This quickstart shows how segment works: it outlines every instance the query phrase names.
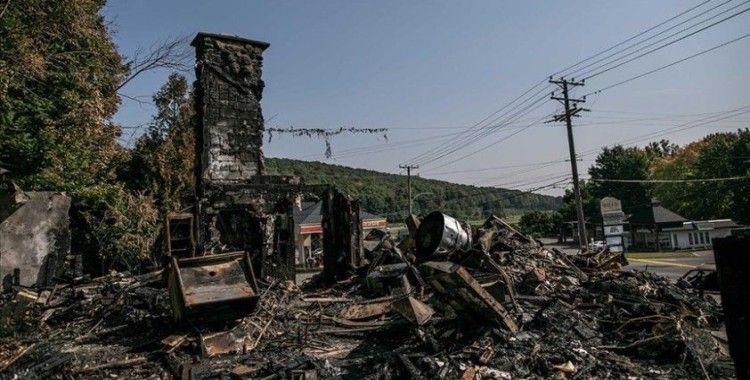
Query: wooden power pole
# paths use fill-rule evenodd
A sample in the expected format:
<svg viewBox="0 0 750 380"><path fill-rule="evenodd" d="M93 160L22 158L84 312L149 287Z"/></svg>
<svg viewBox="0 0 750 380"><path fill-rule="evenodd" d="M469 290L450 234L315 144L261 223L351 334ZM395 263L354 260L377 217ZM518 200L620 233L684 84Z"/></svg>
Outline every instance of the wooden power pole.
<svg viewBox="0 0 750 380"><path fill-rule="evenodd" d="M579 246L582 251L586 249L588 244L582 200L580 190L577 163L572 127L572 117L580 117L579 113L589 109L578 107L578 103L584 103L586 99L574 99L569 97L569 87L584 86L584 81L578 82L562 78L553 81L551 77L549 82L557 85L561 88L563 97L557 97L553 94L551 98L560 102L564 105L564 114L554 115L553 121L558 122L565 120L566 124L571 166L574 192L576 204L578 227Z"/></svg>
<svg viewBox="0 0 750 380"><path fill-rule="evenodd" d="M417 165L399 165L399 168L408 170L407 171L407 177L408 199L408 214L411 215L412 213L413 204L412 197L411 174L411 169L416 169L420 167Z"/></svg>

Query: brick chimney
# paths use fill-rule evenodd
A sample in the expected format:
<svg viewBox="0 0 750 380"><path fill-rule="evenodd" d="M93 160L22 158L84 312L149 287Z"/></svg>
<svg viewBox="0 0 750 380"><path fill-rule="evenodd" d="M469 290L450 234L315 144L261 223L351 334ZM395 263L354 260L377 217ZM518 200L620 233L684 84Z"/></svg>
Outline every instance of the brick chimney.
<svg viewBox="0 0 750 380"><path fill-rule="evenodd" d="M223 34L199 33L191 43L196 50L195 102L197 119L196 128L196 152L195 173L196 177L195 224L196 247L199 255L232 251L245 251L251 255L256 275L294 280L294 235L293 206L301 191L300 179L296 177L265 175L262 150L264 123L260 102L264 86L262 78L262 55L268 43Z"/></svg>
<svg viewBox="0 0 750 380"><path fill-rule="evenodd" d="M262 147L264 123L260 102L264 86L261 76L262 72L262 53L270 44L263 42L221 34L199 33L190 44L196 48L196 97L198 118L197 135L197 165L198 186L202 187L206 183L234 183L248 181L252 176L263 174L264 169Z"/></svg>

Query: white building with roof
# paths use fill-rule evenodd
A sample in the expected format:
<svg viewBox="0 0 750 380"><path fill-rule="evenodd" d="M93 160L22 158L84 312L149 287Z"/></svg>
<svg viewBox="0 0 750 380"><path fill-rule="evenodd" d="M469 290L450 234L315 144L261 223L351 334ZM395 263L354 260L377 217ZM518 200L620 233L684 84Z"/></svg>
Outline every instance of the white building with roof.
<svg viewBox="0 0 750 380"><path fill-rule="evenodd" d="M694 221L684 221L681 226L661 229L665 233L669 235L671 247L674 249L694 249L711 248L713 238L721 238L729 236L733 230L742 227L730 219L714 219L716 220Z"/></svg>

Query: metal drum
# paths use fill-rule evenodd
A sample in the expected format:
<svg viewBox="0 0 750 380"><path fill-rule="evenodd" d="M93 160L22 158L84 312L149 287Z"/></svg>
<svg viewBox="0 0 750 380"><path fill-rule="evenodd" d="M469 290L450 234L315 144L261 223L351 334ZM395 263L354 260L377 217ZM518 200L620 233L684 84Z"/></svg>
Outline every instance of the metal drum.
<svg viewBox="0 0 750 380"><path fill-rule="evenodd" d="M433 256L446 256L458 250L463 251L470 250L472 243L470 232L463 228L459 222L454 218L437 211L435 211L426 216L419 227L416 238L417 254L421 260L427 260Z"/></svg>

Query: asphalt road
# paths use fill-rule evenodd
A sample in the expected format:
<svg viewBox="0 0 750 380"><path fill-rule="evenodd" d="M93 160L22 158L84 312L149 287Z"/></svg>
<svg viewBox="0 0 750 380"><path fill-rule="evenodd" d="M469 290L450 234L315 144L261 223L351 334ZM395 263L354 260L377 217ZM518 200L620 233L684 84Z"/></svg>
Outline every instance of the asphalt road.
<svg viewBox="0 0 750 380"><path fill-rule="evenodd" d="M662 254L657 258L628 258L630 265L626 267L635 270L649 271L671 278L676 279L680 277L689 270L698 267L715 269L713 250L704 250L692 252L694 256L688 257L678 257L670 258Z"/></svg>

